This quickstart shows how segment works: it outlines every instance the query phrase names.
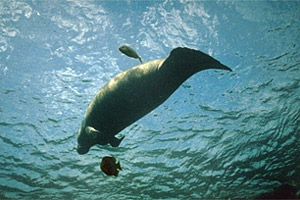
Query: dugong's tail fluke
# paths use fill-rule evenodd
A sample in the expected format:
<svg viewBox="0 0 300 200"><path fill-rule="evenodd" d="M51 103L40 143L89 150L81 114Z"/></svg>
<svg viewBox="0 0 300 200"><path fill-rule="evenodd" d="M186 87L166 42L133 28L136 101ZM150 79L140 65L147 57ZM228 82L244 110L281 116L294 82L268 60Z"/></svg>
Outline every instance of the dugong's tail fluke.
<svg viewBox="0 0 300 200"><path fill-rule="evenodd" d="M224 65L218 61L219 62L215 63L215 67L214 65L213 68L218 69L232 71L232 69Z"/></svg>
<svg viewBox="0 0 300 200"><path fill-rule="evenodd" d="M195 73L203 70L210 69L218 69L232 71L230 68L222 64L217 60L210 56L198 50L191 49L187 48L178 47L178 48L173 49L168 59L173 60L172 62L174 63L178 63L178 66L183 68L180 70L186 71L186 67L189 66L190 70L189 72Z"/></svg>

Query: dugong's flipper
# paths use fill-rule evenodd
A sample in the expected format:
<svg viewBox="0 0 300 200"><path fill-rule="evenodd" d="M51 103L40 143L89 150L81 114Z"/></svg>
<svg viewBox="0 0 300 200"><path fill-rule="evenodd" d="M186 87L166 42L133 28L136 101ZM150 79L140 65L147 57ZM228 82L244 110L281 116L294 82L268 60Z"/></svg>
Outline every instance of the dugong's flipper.
<svg viewBox="0 0 300 200"><path fill-rule="evenodd" d="M124 136L120 139L119 139L115 137L110 138L109 144L110 143L112 147L118 147L123 139L124 139L125 136Z"/></svg>

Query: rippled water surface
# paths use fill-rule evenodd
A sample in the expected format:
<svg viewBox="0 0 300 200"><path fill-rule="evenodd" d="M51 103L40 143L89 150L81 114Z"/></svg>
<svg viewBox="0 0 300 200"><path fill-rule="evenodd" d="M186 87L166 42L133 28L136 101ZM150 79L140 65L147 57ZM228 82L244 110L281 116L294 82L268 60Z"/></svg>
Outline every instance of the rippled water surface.
<svg viewBox="0 0 300 200"><path fill-rule="evenodd" d="M36 198L57 199L124 199L141 197L146 199L227 198L253 198L261 193L270 191L285 182L299 188L300 172L300 47L300 1L164 1L95 1L67 0L20 1L0 0L0 160L0 198L32 199ZM99 89L111 78L120 72L138 64L138 60L131 59L121 54L117 47L127 43L139 52L144 61L167 57L172 49L179 46L185 46L206 52L233 69L232 73L213 70L202 71L188 80L161 106L120 133L118 137L126 136L118 149L107 146L94 146L87 155L78 155L76 151L76 136L88 104ZM107 155L115 156L121 163L123 169L117 177L108 177L98 168L101 158Z"/></svg>

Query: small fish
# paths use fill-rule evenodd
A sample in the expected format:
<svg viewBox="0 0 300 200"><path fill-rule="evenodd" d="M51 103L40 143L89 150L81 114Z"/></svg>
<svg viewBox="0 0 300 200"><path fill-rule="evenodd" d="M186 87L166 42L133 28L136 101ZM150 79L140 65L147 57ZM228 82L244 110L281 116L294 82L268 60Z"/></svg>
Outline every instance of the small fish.
<svg viewBox="0 0 300 200"><path fill-rule="evenodd" d="M103 156L100 166L101 170L107 175L110 176L115 175L113 176L118 176L119 170L123 170L122 169L120 165L120 162L116 163L116 159L114 157L106 156L104 158Z"/></svg>
<svg viewBox="0 0 300 200"><path fill-rule="evenodd" d="M141 64L143 63L141 57L137 54L135 50L128 46L124 45L123 45L119 47L119 50L124 54L130 57L137 59L140 59L138 60L142 63Z"/></svg>

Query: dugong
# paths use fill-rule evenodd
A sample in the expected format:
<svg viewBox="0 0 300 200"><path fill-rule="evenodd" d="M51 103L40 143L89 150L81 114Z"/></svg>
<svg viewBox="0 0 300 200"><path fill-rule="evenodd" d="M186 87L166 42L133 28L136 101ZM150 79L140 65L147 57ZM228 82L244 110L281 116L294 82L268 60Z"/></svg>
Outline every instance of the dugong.
<svg viewBox="0 0 300 200"><path fill-rule="evenodd" d="M119 139L114 136L122 130L147 114L166 101L177 88L186 80L194 74L200 71L208 69L218 69L232 71L230 68L222 64L217 60L210 56L200 51L187 48L183 48L179 47L172 50L169 56L165 59L160 59L147 62L131 68L117 75L105 84L95 96L88 107L77 138L78 143L77 150L78 154L86 154L92 146L97 144L104 145L109 144L114 147L118 147L123 138Z"/></svg>

